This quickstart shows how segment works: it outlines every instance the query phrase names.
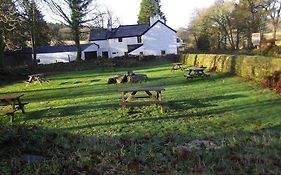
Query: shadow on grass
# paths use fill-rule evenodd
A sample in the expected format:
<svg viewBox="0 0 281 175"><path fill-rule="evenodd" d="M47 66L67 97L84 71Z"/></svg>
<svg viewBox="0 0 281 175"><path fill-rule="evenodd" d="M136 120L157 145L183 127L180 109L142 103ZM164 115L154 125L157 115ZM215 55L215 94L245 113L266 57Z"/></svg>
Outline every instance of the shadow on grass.
<svg viewBox="0 0 281 175"><path fill-rule="evenodd" d="M272 101L254 102L251 104L234 105L232 106L224 107L217 109L209 109L202 111L200 111L195 113L191 112L188 112L182 115L177 114L175 115L169 115L169 114L158 117L151 117L139 119L132 119L120 120L113 122L96 123L90 124L81 125L73 127L62 129L67 131L70 130L78 130L88 128L104 126L109 126L121 124L129 124L143 122L153 122L169 120L176 120L186 118L186 119L195 117L198 118L224 114L226 112L237 112L239 115L239 111L242 111L242 116L243 114L243 110L247 110L252 111L256 109L269 108L267 107L277 106L281 105L281 100L275 100L277 101ZM197 109L199 104L199 108L212 107L217 105L208 104L197 103L192 107L188 109ZM176 109L177 105L171 107L169 103L165 108L169 108ZM249 116L247 117L241 117L241 121L247 118L251 118L254 116ZM275 119L277 117L271 116L271 119ZM124 116L124 118L128 118L131 116L127 115L129 116ZM255 118L258 120L261 118ZM114 107L118 107L116 106L114 105ZM273 111L273 113L275 112L277 111Z"/></svg>
<svg viewBox="0 0 281 175"><path fill-rule="evenodd" d="M95 104L91 105L81 105L77 106L57 107L51 107L39 110L28 112L26 114L24 118L19 119L19 121L25 121L37 119L50 118L60 118L72 116L77 116L90 111L94 111L110 109L116 109L116 110L121 107L117 104Z"/></svg>
<svg viewBox="0 0 281 175"><path fill-rule="evenodd" d="M221 96L221 95L219 96L215 96L204 98L197 99L191 98L193 99L179 100L173 100L166 103L168 108L170 109L179 110L187 110L191 108L199 108L214 107L219 105L213 104L214 101L222 100L226 101L227 100L232 100L234 99L246 97L247 96L241 95L225 95Z"/></svg>
<svg viewBox="0 0 281 175"><path fill-rule="evenodd" d="M221 133L213 136L205 135L198 137L189 132L182 133L175 129L171 130L166 133L159 132L150 128L146 128L145 132L141 131L134 134L113 135L109 133L102 135L89 136L85 135L75 135L64 131L79 129L86 127L93 127L117 125L129 124L138 122L149 121L154 123L160 120L170 120L193 117L196 114L188 114L179 116L165 116L157 118L148 118L100 123L56 130L52 129L47 129L36 126L27 126L19 125L7 126L0 123L0 154L1 174L71 174L75 173L100 174L136 174L144 172L150 174L166 172L185 174L187 171L202 174L207 174L211 172L221 174L252 174L255 166L255 173L276 174L280 171L280 137L281 125L277 123L271 127L258 129L258 128L248 131L233 132L226 134ZM217 148L209 149L202 147L188 151L181 149L188 146L188 143L195 140L212 140ZM45 161L34 164L29 164L21 159L25 154L38 155L43 157ZM254 107L260 107L260 103L256 103ZM268 103L265 108L272 104ZM234 110L241 107L237 106Z"/></svg>

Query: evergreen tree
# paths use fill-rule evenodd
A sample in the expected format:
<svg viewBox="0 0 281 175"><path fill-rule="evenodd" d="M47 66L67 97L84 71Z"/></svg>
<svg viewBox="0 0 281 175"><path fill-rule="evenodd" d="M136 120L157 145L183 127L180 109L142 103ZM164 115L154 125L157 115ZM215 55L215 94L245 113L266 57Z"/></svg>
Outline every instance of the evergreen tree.
<svg viewBox="0 0 281 175"><path fill-rule="evenodd" d="M140 10L138 16L138 23L141 24L145 24L149 23L150 16L151 17L157 15L159 15L165 22L166 20L166 18L164 14L161 10L160 0L142 0Z"/></svg>

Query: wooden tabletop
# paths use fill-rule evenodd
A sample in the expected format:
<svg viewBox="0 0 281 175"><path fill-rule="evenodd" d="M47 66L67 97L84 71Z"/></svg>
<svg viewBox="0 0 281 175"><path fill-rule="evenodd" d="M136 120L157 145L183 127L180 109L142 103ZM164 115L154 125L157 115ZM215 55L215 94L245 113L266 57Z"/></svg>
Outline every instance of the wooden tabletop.
<svg viewBox="0 0 281 175"><path fill-rule="evenodd" d="M16 99L24 95L25 94L11 94L9 95L0 95L0 100L9 100Z"/></svg>
<svg viewBox="0 0 281 175"><path fill-rule="evenodd" d="M45 75L42 73L37 74L27 75L30 77L43 76Z"/></svg>
<svg viewBox="0 0 281 175"><path fill-rule="evenodd" d="M165 88L161 86L156 86L158 87L137 87L121 88L120 87L119 92L127 92L142 91L160 91L165 90Z"/></svg>
<svg viewBox="0 0 281 175"><path fill-rule="evenodd" d="M206 68L196 67L192 67L188 69L191 70L198 71L202 71Z"/></svg>

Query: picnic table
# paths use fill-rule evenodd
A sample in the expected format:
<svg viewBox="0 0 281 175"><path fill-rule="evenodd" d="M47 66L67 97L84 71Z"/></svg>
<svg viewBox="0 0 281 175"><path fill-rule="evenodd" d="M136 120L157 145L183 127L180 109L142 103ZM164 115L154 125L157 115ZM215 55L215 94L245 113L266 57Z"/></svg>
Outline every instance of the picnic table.
<svg viewBox="0 0 281 175"><path fill-rule="evenodd" d="M179 69L183 71L184 69L183 64L181 63L173 63L171 69L171 71L179 70Z"/></svg>
<svg viewBox="0 0 281 175"><path fill-rule="evenodd" d="M13 121L13 116L16 111L20 109L23 114L25 113L24 106L25 105L29 103L24 103L21 101L21 97L25 94L11 94L9 95L0 95L0 106L10 106L10 108L6 109L0 111L0 114L4 114L10 116L11 122Z"/></svg>
<svg viewBox="0 0 281 175"><path fill-rule="evenodd" d="M162 91L166 90L164 88L164 87L159 86L157 87L139 87L121 88L120 87L119 92L121 92L121 103L122 109L128 106L135 105L133 106L140 105L146 105L157 104L161 106L161 111L163 114L163 106Z"/></svg>
<svg viewBox="0 0 281 175"><path fill-rule="evenodd" d="M42 87L42 82L48 82L48 80L46 78L45 74L41 73L40 74L36 74L28 75L28 80L26 81L27 83L27 85L33 82L36 84L37 83L39 83Z"/></svg>
<svg viewBox="0 0 281 175"><path fill-rule="evenodd" d="M207 72L204 72L204 71L206 67L192 67L187 70L188 72L188 73L184 75L187 79L197 78L202 77L209 77L211 74Z"/></svg>

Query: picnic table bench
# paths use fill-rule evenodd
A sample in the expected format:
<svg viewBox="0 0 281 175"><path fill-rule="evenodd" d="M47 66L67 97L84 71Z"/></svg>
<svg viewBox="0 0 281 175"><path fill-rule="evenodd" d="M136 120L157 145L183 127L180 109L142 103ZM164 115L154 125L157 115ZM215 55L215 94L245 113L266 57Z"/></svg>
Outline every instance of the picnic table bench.
<svg viewBox="0 0 281 175"><path fill-rule="evenodd" d="M173 63L171 68L171 72L176 71L174 70L179 70L179 69L183 71L184 69L184 67L182 63Z"/></svg>
<svg viewBox="0 0 281 175"><path fill-rule="evenodd" d="M12 123L13 119L14 113L20 109L23 114L25 113L24 106L29 103L25 102L23 102L22 103L21 98L24 94L11 94L9 95L0 95L0 106L10 106L10 108L6 109L1 109L0 112L1 115L6 115L10 116L10 120Z"/></svg>
<svg viewBox="0 0 281 175"><path fill-rule="evenodd" d="M161 106L161 111L163 114L163 106L162 91L166 90L164 88L164 87L159 86L157 87L139 87L121 88L120 87L119 92L121 92L121 100L120 104L122 107L122 109L128 106L146 105L157 104ZM140 95L135 95L138 93L143 93Z"/></svg>
<svg viewBox="0 0 281 175"><path fill-rule="evenodd" d="M206 67L192 67L187 69L188 73L184 75L187 79L190 79L202 77L210 77L211 74L207 72L204 72L204 71Z"/></svg>
<svg viewBox="0 0 281 175"><path fill-rule="evenodd" d="M27 87L30 83L34 82L34 84L39 83L42 87L42 82L48 82L48 80L46 78L45 74L41 73L40 74L36 74L28 75L28 80L26 81L27 85L26 85Z"/></svg>

